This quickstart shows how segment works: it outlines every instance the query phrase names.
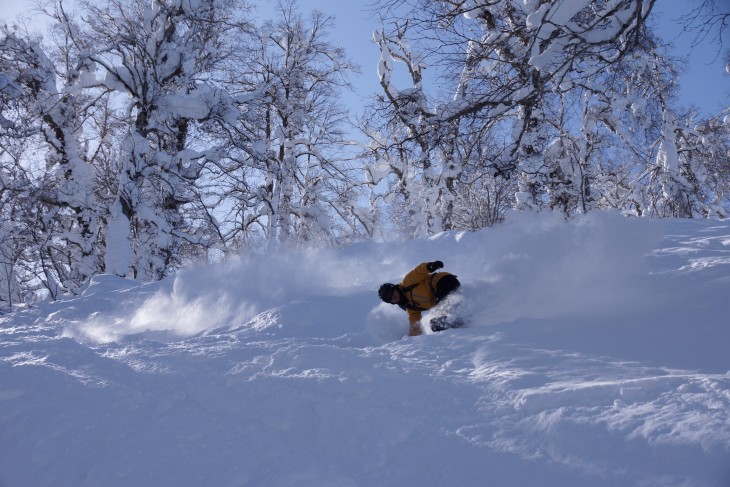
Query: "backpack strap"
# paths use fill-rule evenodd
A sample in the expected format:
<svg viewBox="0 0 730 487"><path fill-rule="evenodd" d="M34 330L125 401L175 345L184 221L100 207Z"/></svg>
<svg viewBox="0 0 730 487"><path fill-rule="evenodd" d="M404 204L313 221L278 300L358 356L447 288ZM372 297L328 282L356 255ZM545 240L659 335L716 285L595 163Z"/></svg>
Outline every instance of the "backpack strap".
<svg viewBox="0 0 730 487"><path fill-rule="evenodd" d="M409 286L403 286L401 285L400 287L403 292L403 293L412 292L412 291L418 284L417 282L416 284Z"/></svg>
<svg viewBox="0 0 730 487"><path fill-rule="evenodd" d="M411 299L407 299L407 301L412 302L412 296L411 296L413 289L418 286L419 282L415 284L410 286L400 286L400 289L404 297L408 296ZM411 304L399 304L400 307L405 310L410 309L410 310L422 312L427 310L426 308L422 308Z"/></svg>

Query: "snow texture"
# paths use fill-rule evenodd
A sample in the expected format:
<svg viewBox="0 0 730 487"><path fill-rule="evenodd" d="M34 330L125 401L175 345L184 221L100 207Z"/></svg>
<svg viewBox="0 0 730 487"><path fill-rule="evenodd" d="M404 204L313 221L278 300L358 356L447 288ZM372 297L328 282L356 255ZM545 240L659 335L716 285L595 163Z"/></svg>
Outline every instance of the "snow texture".
<svg viewBox="0 0 730 487"><path fill-rule="evenodd" d="M730 326L730 223L709 220L651 221L594 213L567 224L548 215L514 214L501 226L474 233L442 233L432 238L396 244L360 244L345 249L263 254L220 265L189 269L165 281L145 284L109 275L95 276L82 296L43 304L0 317L0 486L131 486L521 486L727 486L730 482ZM375 291L380 282L398 280L418 262L439 259L462 281L460 311L467 321L466 327L409 338L405 312L378 301Z"/></svg>

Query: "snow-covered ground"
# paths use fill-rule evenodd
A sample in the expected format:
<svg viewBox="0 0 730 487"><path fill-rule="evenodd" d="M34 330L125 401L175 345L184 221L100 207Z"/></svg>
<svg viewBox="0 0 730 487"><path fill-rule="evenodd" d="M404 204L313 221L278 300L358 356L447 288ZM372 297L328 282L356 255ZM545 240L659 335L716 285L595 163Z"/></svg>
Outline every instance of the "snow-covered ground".
<svg viewBox="0 0 730 487"><path fill-rule="evenodd" d="M139 283L108 276L96 277L81 297L54 302L0 317L0 487L257 486L729 486L730 477L730 223L714 221L647 221L597 213L568 224L547 215L511 215L507 224L475 233L452 233L400 244L362 244L343 249L242 257L240 261L191 269L161 283ZM466 328L408 339L405 312L378 301L375 290L382 281L395 281L419 262L438 259L461 279Z"/></svg>

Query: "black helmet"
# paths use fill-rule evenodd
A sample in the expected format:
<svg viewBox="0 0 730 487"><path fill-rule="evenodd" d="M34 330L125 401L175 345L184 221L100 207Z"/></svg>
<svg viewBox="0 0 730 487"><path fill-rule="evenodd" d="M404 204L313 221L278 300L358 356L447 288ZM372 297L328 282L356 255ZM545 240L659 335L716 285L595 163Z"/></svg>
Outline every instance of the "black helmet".
<svg viewBox="0 0 730 487"><path fill-rule="evenodd" d="M393 295L394 290L396 286L390 283L385 283L380 286L378 292L378 296L379 294L380 299L387 303L390 303Z"/></svg>

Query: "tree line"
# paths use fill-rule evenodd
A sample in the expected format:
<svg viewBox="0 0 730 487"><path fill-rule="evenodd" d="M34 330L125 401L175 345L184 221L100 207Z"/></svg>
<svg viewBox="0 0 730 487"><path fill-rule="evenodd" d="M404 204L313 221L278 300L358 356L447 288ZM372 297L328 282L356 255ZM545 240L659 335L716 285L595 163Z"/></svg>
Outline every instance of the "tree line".
<svg viewBox="0 0 730 487"><path fill-rule="evenodd" d="M43 38L17 25L2 25L0 36L0 309L33 302L39 294L79 293L91 277L104 272L141 280L159 280L194 262L215 261L245 251L294 246L341 245L361 240L417 237L447 230L474 230L500 222L508 209L560 211L568 218L594 210L613 209L641 217L724 218L730 210L730 124L719 115L705 119L675 104L677 65L649 27L654 0L379 0L373 7L383 26L373 36L381 52L378 71L381 89L355 121L343 104L343 94L352 88L347 77L359 69L330 38L334 19L318 11L304 15L293 1L281 1L272 21L257 21L250 6L238 0L79 0L69 12L59 0L43 11L52 23ZM396 87L394 71L407 72L407 86Z"/></svg>

